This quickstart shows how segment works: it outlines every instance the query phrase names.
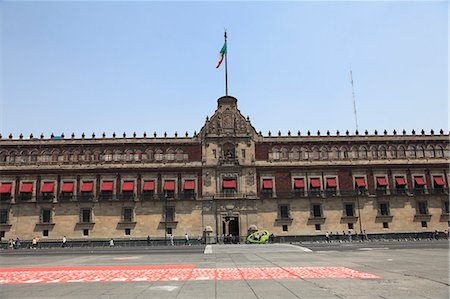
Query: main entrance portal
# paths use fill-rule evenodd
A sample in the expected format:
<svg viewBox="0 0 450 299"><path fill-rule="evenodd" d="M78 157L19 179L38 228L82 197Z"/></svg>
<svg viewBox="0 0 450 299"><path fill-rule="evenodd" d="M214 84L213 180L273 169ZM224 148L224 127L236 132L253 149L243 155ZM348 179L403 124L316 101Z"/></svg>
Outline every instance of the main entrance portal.
<svg viewBox="0 0 450 299"><path fill-rule="evenodd" d="M222 230L224 235L228 237L230 235L238 240L239 238L239 218L238 216L234 216L230 217L231 216L226 216L223 221L222 224Z"/></svg>

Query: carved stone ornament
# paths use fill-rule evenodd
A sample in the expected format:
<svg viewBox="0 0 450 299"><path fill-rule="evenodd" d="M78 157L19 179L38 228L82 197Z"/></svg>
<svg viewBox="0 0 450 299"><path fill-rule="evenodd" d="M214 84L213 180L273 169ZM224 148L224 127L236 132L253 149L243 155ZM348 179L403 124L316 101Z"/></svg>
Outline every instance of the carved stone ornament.
<svg viewBox="0 0 450 299"><path fill-rule="evenodd" d="M211 174L210 176L207 172L205 175L204 182L204 186L208 187L211 186Z"/></svg>
<svg viewBox="0 0 450 299"><path fill-rule="evenodd" d="M256 183L255 182L254 173L251 171L250 171L247 176L247 185L252 186Z"/></svg>

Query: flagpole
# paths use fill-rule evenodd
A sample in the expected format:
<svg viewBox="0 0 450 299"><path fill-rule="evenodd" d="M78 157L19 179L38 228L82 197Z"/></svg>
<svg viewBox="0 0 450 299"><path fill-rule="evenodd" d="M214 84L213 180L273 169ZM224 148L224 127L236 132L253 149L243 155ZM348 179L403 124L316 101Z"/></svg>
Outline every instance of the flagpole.
<svg viewBox="0 0 450 299"><path fill-rule="evenodd" d="M227 54L228 50L227 39L227 33L225 29L224 35L226 48L225 55L225 76L226 92L226 96L228 96L228 84L227 67Z"/></svg>

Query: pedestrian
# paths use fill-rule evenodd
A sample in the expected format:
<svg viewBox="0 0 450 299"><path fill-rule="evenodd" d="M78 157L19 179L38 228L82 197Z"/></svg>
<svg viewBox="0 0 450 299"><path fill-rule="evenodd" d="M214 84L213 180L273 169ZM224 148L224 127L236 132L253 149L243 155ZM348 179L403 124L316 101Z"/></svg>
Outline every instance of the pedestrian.
<svg viewBox="0 0 450 299"><path fill-rule="evenodd" d="M343 237L342 238L343 241L347 241L347 236L344 230L342 233Z"/></svg>
<svg viewBox="0 0 450 299"><path fill-rule="evenodd" d="M35 249L37 248L37 241L38 243L37 237L34 237L32 240L32 248Z"/></svg>
<svg viewBox="0 0 450 299"><path fill-rule="evenodd" d="M330 236L328 232L328 230L325 235L326 241L328 243L330 243Z"/></svg>
<svg viewBox="0 0 450 299"><path fill-rule="evenodd" d="M364 231L363 229L363 235L364 241L369 241L368 236L365 229Z"/></svg>
<svg viewBox="0 0 450 299"><path fill-rule="evenodd" d="M112 237L109 242L109 246L112 247L114 247L114 241Z"/></svg>
<svg viewBox="0 0 450 299"><path fill-rule="evenodd" d="M170 245L173 246L174 246L174 238L173 234L170 234Z"/></svg>
<svg viewBox="0 0 450 299"><path fill-rule="evenodd" d="M329 238L330 242L329 240L330 244L333 240L333 234L331 231L329 235Z"/></svg>
<svg viewBox="0 0 450 299"><path fill-rule="evenodd" d="M187 245L189 245L189 237L187 233L185 233L185 239L184 243L185 247Z"/></svg>
<svg viewBox="0 0 450 299"><path fill-rule="evenodd" d="M19 249L21 245L21 241L20 241L19 237L17 237L15 243L15 248L18 249Z"/></svg>
<svg viewBox="0 0 450 299"><path fill-rule="evenodd" d="M444 231L444 235L447 240L448 240L449 236L449 229L448 228Z"/></svg>
<svg viewBox="0 0 450 299"><path fill-rule="evenodd" d="M150 246L151 244L151 239L149 235L147 237L147 246Z"/></svg>
<svg viewBox="0 0 450 299"><path fill-rule="evenodd" d="M347 236L349 242L353 241L352 240L352 235L350 230L349 229Z"/></svg>
<svg viewBox="0 0 450 299"><path fill-rule="evenodd" d="M65 248L66 247L66 243L67 241L66 236L63 236L62 241L62 247Z"/></svg>
<svg viewBox="0 0 450 299"><path fill-rule="evenodd" d="M13 239L11 238L8 243L9 244L9 248L12 249L14 249L14 243L15 243Z"/></svg>
<svg viewBox="0 0 450 299"><path fill-rule="evenodd" d="M438 240L439 238L439 234L437 230L435 230L434 237L435 240Z"/></svg>

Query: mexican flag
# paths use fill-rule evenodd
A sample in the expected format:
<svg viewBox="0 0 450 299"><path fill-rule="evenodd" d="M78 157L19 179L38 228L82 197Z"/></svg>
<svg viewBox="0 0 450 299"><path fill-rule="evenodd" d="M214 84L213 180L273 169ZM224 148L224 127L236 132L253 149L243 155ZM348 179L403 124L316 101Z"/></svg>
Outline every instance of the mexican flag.
<svg viewBox="0 0 450 299"><path fill-rule="evenodd" d="M227 52L227 47L226 40L223 46L220 51L219 56L218 64L217 64L216 68L219 68L224 59L225 56Z"/></svg>

